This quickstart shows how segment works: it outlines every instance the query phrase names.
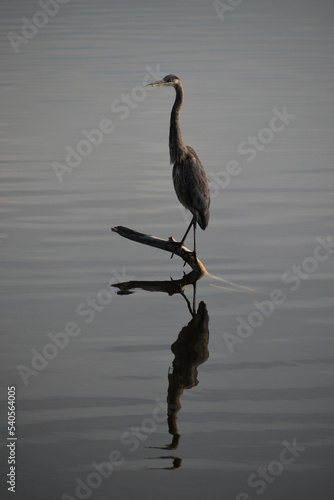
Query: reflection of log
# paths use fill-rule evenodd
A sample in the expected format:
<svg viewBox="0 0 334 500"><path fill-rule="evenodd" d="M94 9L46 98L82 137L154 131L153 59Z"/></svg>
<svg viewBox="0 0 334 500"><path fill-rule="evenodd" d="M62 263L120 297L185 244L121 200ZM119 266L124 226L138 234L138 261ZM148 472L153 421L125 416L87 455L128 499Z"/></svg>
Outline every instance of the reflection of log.
<svg viewBox="0 0 334 500"><path fill-rule="evenodd" d="M171 237L167 240L160 239L154 236L144 234L122 226L116 226L111 230L126 238L147 245L162 249L169 252L174 253L183 259L185 263L188 263L191 268L201 274L207 273L204 266L193 254L190 250L183 246L180 248L178 243Z"/></svg>
<svg viewBox="0 0 334 500"><path fill-rule="evenodd" d="M185 275L180 279L176 280L152 281L132 281L113 284L112 286L117 288L120 290L117 294L126 294L131 293L131 291L137 288L152 292L162 292L167 293L171 296L177 293L183 294L185 287L190 284L195 284L197 280L201 278L202 274L200 274L196 271L192 271Z"/></svg>

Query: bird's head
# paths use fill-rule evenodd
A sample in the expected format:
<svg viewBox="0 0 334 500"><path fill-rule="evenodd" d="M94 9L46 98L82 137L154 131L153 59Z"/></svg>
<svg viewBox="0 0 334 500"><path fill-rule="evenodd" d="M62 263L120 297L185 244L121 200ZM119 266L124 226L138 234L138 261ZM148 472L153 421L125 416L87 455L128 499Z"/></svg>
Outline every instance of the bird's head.
<svg viewBox="0 0 334 500"><path fill-rule="evenodd" d="M170 75L165 76L162 80L151 83L145 86L153 86L151 87L158 86L171 86L175 87L180 81L178 77L172 74L168 74Z"/></svg>

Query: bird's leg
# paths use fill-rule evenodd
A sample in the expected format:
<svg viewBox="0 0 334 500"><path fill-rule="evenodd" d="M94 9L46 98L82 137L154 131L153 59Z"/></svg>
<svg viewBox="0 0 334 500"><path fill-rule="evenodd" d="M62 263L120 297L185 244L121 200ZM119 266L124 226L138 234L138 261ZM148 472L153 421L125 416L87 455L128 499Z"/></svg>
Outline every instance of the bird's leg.
<svg viewBox="0 0 334 500"><path fill-rule="evenodd" d="M194 248L192 254L197 262L196 245L196 220L195 215L192 220L193 227L194 243ZM184 267L186 263L186 261L185 260ZM189 228L188 229L189 231Z"/></svg>
<svg viewBox="0 0 334 500"><path fill-rule="evenodd" d="M194 215L193 217L180 243L180 247L182 248L184 242L193 224L196 224L196 220Z"/></svg>
<svg viewBox="0 0 334 500"><path fill-rule="evenodd" d="M196 224L195 216L194 216L191 221L189 227L187 229L185 234L182 239L180 243L178 243L178 247L181 249L186 238L190 230L192 225L195 224ZM172 258L174 256L176 249L175 249L172 254L171 257Z"/></svg>
<svg viewBox="0 0 334 500"><path fill-rule="evenodd" d="M196 287L197 283L195 283L197 282L193 283L193 317L196 313Z"/></svg>
<svg viewBox="0 0 334 500"><path fill-rule="evenodd" d="M194 216L193 235L194 233L194 247L193 254L196 260L197 260L196 249L196 220Z"/></svg>

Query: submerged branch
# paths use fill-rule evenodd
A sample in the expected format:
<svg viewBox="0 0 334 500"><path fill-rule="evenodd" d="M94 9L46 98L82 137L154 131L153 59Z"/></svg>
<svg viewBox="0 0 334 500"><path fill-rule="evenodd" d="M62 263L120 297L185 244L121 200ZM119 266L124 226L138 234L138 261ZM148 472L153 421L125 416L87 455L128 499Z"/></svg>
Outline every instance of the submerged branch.
<svg viewBox="0 0 334 500"><path fill-rule="evenodd" d="M183 246L180 249L179 243L175 239L171 237L167 240L144 234L123 226L117 226L112 229L112 231L117 233L121 236L134 241L161 249L177 255L195 271L201 276L207 272L201 261L197 259L190 250Z"/></svg>

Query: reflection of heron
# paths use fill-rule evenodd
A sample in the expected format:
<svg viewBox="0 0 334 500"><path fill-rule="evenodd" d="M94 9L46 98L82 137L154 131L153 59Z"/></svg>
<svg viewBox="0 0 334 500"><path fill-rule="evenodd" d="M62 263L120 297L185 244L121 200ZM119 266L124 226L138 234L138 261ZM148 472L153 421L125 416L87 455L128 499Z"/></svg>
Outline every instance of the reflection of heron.
<svg viewBox="0 0 334 500"><path fill-rule="evenodd" d="M174 355L172 366L168 374L167 409L168 432L172 435L172 443L162 446L148 446L154 448L166 450L177 450L180 439L177 422L178 413L181 408L180 399L185 389L190 389L198 384L198 366L204 363L209 357L208 345L209 339L209 318L206 304L202 301L199 305L196 313L196 283L203 276L194 270L180 279L164 281L130 281L111 285L119 289L118 295L128 295L138 288L152 292L163 292L169 295L180 294L185 300L192 318L188 324L181 330L176 341L172 344L171 349ZM173 459L172 465L164 469L175 469L181 467L181 459L175 455L166 457L154 457L164 459ZM192 302L186 297L185 290L188 285L193 285L193 298Z"/></svg>
<svg viewBox="0 0 334 500"><path fill-rule="evenodd" d="M196 222L204 231L208 225L209 219L209 213L210 197L207 177L202 165L194 150L190 147L185 145L181 133L179 121L180 112L183 101L183 89L181 81L174 75L171 74L164 77L163 80L147 85L150 86L173 86L176 92L176 97L171 113L169 143L171 165L173 163L173 177L174 187L178 198L182 205L192 213L193 217L189 226L185 234L180 243L181 248L191 227L193 225L194 239L194 255L196 258Z"/></svg>
<svg viewBox="0 0 334 500"><path fill-rule="evenodd" d="M176 341L172 344L171 349L175 356L173 363L173 368L168 376L169 382L167 398L168 412L168 422L169 432L173 437L172 443L164 448L168 449L177 449L180 437L177 425L177 414L181 408L180 399L184 389L190 389L198 384L198 366L202 364L208 359L209 355L208 347L209 335L208 325L209 319L205 302L200 302L197 313L195 311L192 319L181 331Z"/></svg>
<svg viewBox="0 0 334 500"><path fill-rule="evenodd" d="M154 446L149 448L157 448L167 450L174 450L178 448L180 439L177 422L178 413L181 408L180 399L185 389L190 389L198 384L198 366L202 364L208 359L209 355L208 345L209 339L209 328L208 330L209 318L207 308L205 303L201 301L197 310L193 310L191 320L180 332L176 341L172 344L171 349L174 355L174 359L172 364L172 368L169 372L168 377L167 406L167 412L168 430L172 437L172 442L164 446ZM181 465L181 463L174 464L172 468L174 468Z"/></svg>

